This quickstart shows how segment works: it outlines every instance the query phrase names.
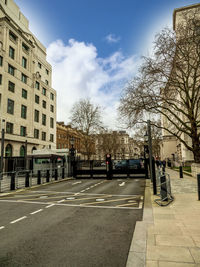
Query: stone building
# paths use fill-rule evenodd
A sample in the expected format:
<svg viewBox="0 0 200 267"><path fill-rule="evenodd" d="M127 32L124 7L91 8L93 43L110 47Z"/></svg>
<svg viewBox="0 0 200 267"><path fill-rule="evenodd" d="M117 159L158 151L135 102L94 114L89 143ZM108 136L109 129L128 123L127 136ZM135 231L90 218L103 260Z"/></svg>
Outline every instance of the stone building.
<svg viewBox="0 0 200 267"><path fill-rule="evenodd" d="M178 163L192 161L194 160L193 153L186 148L184 144L180 142L177 138L171 135L165 130L164 129L162 133L163 137L161 144L161 158L163 159L170 158ZM186 20L184 16L183 18L183 14L185 14L187 18L190 11L196 11L200 8L200 4L195 4L193 5L187 6L175 9L173 15L173 28L176 33L177 39L179 36L178 26L180 23L183 24L187 21ZM191 140L188 135L187 135L183 133L182 132L181 137L187 144L191 146ZM162 117L162 124L167 127L166 128L170 127L170 125L168 121L165 117ZM180 94L179 96L177 92L177 98L181 103ZM184 116L182 115L181 119L184 121ZM199 21L200 19L200 14L199 16ZM199 33L200 35L200 31L198 31Z"/></svg>
<svg viewBox="0 0 200 267"><path fill-rule="evenodd" d="M52 70L51 66L46 60L46 49L32 33L29 29L29 21L21 12L18 6L11 0L0 0L0 122L5 119L5 151L4 156L23 156L25 153L25 143L27 146L27 154L31 154L33 150L45 148L56 148L56 92L52 87ZM3 126L1 122L0 128Z"/></svg>
<svg viewBox="0 0 200 267"><path fill-rule="evenodd" d="M74 141L73 147L75 148L76 152L76 156L78 156L82 159L87 159L87 152L85 146L84 139L85 141L85 134L81 131L71 127L71 125L65 125L64 122L57 122L56 126L57 134L57 149L68 149L68 150L72 147L71 142L72 137ZM95 145L93 141L93 140L92 136L90 139L91 143L91 146L92 156L95 152Z"/></svg>
<svg viewBox="0 0 200 267"><path fill-rule="evenodd" d="M129 136L129 134L125 131L110 131L112 132L107 132L99 134L95 136L95 144L96 150L95 159L98 160L105 160L105 155L109 153L110 154L112 155L112 159L117 160L133 158L137 158L141 155L140 149L135 140Z"/></svg>

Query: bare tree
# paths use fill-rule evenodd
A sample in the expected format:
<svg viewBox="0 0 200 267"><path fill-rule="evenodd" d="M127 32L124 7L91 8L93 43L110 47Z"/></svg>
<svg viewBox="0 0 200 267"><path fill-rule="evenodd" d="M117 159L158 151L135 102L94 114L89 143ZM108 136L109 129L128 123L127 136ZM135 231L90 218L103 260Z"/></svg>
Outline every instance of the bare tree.
<svg viewBox="0 0 200 267"><path fill-rule="evenodd" d="M95 105L91 103L89 99L81 99L81 100L75 103L72 108L71 113L72 113L71 118L71 125L82 131L84 133L83 138L83 140L88 160L94 152L94 143L93 136L98 130L102 128L101 115L100 117L101 110L99 106L95 106Z"/></svg>
<svg viewBox="0 0 200 267"><path fill-rule="evenodd" d="M157 116L158 114L162 116L162 127L165 132L176 137L179 141L183 143L187 149L193 152L195 162L200 162L200 151L199 147L200 139L200 50L200 11L199 8L194 11L188 11L182 13L181 23L176 26L176 33L167 28L163 29L155 38L153 56L149 57L145 57L142 65L137 76L130 83L125 90L121 99L121 104L119 109L122 116L126 121L129 127L138 122L145 121L145 116L147 112ZM189 137L188 140L184 137Z"/></svg>
<svg viewBox="0 0 200 267"><path fill-rule="evenodd" d="M154 156L156 156L160 157L160 142L162 138L162 135L161 128L156 127L155 124L161 126L161 121L159 120L155 121L152 121L151 133L152 141L152 152ZM139 124L134 133L133 138L138 145L140 149L140 151L143 151L144 149L144 135L147 131L147 124Z"/></svg>
<svg viewBox="0 0 200 267"><path fill-rule="evenodd" d="M110 154L112 154L113 159L116 159L117 157L117 152L119 151L120 147L120 140L119 136L116 131L102 130L97 136L96 134L97 144L97 149L101 155L102 154L105 155L109 153Z"/></svg>

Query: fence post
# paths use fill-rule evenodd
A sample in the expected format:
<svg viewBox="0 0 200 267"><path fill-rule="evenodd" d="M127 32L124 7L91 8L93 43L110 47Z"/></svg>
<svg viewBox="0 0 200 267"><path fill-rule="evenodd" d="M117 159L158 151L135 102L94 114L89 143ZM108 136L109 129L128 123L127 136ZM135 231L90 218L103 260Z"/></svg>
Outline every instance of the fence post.
<svg viewBox="0 0 200 267"><path fill-rule="evenodd" d="M11 179L10 190L15 190L15 172L12 172L11 175Z"/></svg>
<svg viewBox="0 0 200 267"><path fill-rule="evenodd" d="M62 179L64 179L65 173L65 167L63 167L62 170Z"/></svg>
<svg viewBox="0 0 200 267"><path fill-rule="evenodd" d="M167 192L167 191L166 176L164 175L163 174L160 178L161 187L160 190L161 200L164 201L168 201Z"/></svg>
<svg viewBox="0 0 200 267"><path fill-rule="evenodd" d="M37 184L41 184L41 172L42 171L38 170L37 175Z"/></svg>
<svg viewBox="0 0 200 267"><path fill-rule="evenodd" d="M26 172L25 183L25 187L29 187L29 171Z"/></svg>
<svg viewBox="0 0 200 267"><path fill-rule="evenodd" d="M58 171L59 170L55 169L55 180L58 180Z"/></svg>
<svg viewBox="0 0 200 267"><path fill-rule="evenodd" d="M181 166L179 166L179 170L180 178L183 178L183 167Z"/></svg>
<svg viewBox="0 0 200 267"><path fill-rule="evenodd" d="M200 174L197 174L197 183L198 187L197 185L198 195L198 200L200 200Z"/></svg>

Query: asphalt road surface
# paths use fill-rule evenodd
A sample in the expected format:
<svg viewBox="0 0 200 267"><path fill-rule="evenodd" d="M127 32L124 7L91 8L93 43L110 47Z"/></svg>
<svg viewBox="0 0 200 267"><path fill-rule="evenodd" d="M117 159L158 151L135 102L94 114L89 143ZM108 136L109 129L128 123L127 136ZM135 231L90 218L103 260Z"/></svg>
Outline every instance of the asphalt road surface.
<svg viewBox="0 0 200 267"><path fill-rule="evenodd" d="M141 220L142 216L145 179L88 180L75 180L73 179L49 185L41 186L26 190L19 191L0 198L0 266L21 267L25 266L72 267L125 267L136 221Z"/></svg>

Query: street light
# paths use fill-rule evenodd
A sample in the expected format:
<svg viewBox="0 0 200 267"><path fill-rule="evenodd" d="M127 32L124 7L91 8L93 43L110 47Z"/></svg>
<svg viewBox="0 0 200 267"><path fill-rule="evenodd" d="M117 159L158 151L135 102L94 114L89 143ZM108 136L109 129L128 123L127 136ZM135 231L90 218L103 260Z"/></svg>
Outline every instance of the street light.
<svg viewBox="0 0 200 267"><path fill-rule="evenodd" d="M1 128L2 128L1 135L1 154L0 169L0 176L1 174L0 179L4 178L3 177L3 173L2 175L3 171L3 166L4 150L4 146L5 130L5 121L3 118Z"/></svg>

